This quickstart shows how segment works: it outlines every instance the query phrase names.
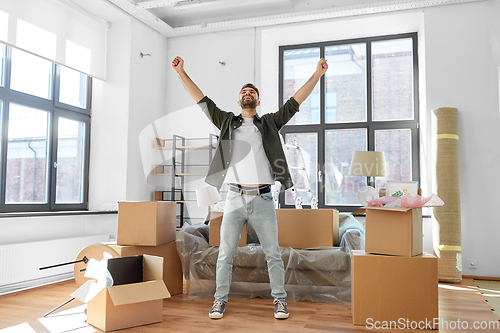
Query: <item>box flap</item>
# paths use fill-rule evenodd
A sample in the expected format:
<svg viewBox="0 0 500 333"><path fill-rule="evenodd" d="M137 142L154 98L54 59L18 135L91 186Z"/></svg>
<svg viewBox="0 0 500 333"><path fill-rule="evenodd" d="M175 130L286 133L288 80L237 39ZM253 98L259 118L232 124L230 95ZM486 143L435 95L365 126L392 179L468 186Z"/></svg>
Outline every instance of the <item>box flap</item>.
<svg viewBox="0 0 500 333"><path fill-rule="evenodd" d="M362 209L380 210L389 211L402 212L406 212L412 209L412 208L391 207L380 207L364 206L366 207L362 207Z"/></svg>
<svg viewBox="0 0 500 333"><path fill-rule="evenodd" d="M91 280L87 280L87 281L71 294L71 296L85 303L89 302L101 292L106 287L105 284L98 284Z"/></svg>
<svg viewBox="0 0 500 333"><path fill-rule="evenodd" d="M424 252L419 255L415 257L428 258L436 258L436 256L435 255L431 253Z"/></svg>
<svg viewBox="0 0 500 333"><path fill-rule="evenodd" d="M112 241L108 242L101 242L102 245L104 245L112 247L120 248L128 246L129 245L118 245L116 241Z"/></svg>
<svg viewBox="0 0 500 333"><path fill-rule="evenodd" d="M107 261L107 268L113 279L113 285L118 285L136 283L143 282L143 255L133 256L116 258L112 258Z"/></svg>
<svg viewBox="0 0 500 333"><path fill-rule="evenodd" d="M143 267L143 281L162 280L163 278L163 265L164 259L163 257L148 255L144 254L143 257L144 264Z"/></svg>
<svg viewBox="0 0 500 333"><path fill-rule="evenodd" d="M113 286L107 288L114 305L121 305L142 302L168 298L170 298L170 294L163 281L164 280L156 280L154 281L150 281L133 284Z"/></svg>
<svg viewBox="0 0 500 333"><path fill-rule="evenodd" d="M374 257L381 256L381 255L365 252L365 250L352 250L351 253L351 258L355 256L357 257L366 256L376 256ZM410 258L423 258L421 259L437 258L434 254L426 252L424 252L420 254L412 257ZM388 257L397 258L407 258L409 257L393 256L387 256ZM386 257L386 256L382 256L382 257Z"/></svg>

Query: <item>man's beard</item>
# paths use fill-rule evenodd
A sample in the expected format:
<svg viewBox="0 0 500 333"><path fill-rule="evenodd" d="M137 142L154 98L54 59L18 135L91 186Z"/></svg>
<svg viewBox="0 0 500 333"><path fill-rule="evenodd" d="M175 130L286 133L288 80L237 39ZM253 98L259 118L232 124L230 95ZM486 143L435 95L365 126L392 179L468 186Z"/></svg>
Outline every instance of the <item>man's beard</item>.
<svg viewBox="0 0 500 333"><path fill-rule="evenodd" d="M255 109L257 107L258 103L257 99L252 99L249 101L245 101L244 98L242 99L240 99L240 104L242 109L248 108L253 109Z"/></svg>

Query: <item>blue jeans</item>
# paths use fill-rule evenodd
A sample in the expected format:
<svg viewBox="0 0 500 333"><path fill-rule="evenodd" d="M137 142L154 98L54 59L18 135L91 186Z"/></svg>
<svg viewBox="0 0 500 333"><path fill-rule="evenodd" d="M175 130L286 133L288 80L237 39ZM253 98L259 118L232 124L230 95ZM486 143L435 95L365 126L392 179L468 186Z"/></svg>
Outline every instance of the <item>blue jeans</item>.
<svg viewBox="0 0 500 333"><path fill-rule="evenodd" d="M253 227L258 237L266 257L271 289L271 295L274 299L278 299L284 301L287 295L284 288L284 267L278 242L278 231L275 207L271 191L257 196L240 194L236 192L229 191L226 199L220 233L220 244L216 272L216 288L215 299L227 303L232 277L232 266L233 258L236 252L241 232L244 226L247 222Z"/></svg>

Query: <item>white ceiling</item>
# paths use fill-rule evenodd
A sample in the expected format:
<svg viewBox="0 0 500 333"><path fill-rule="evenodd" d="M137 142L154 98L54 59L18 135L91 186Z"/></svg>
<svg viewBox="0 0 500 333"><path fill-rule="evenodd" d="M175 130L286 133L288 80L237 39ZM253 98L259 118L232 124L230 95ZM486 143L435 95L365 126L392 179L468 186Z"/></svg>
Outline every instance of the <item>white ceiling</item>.
<svg viewBox="0 0 500 333"><path fill-rule="evenodd" d="M153 14L172 27L175 28L197 25L203 25L220 22L236 20L251 19L255 19L264 16L269 16L329 9L347 6L380 2L380 0L370 0L366 1L358 0L279 0L184 0L180 1L166 0L136 0L138 8L146 8ZM171 3L165 6L158 6L158 4Z"/></svg>
<svg viewBox="0 0 500 333"><path fill-rule="evenodd" d="M165 36L169 37L243 28L302 22L307 21L405 10L485 0L393 0L389 1L371 0L66 0L90 13L98 16L107 21L111 21L115 19L109 11L110 7L118 7L123 12L136 18Z"/></svg>

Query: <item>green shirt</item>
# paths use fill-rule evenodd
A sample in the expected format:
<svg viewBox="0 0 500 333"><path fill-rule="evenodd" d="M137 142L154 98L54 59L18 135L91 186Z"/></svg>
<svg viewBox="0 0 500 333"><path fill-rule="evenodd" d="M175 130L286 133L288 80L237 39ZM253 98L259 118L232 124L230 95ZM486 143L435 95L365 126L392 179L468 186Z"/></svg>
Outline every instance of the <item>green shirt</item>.
<svg viewBox="0 0 500 333"><path fill-rule="evenodd" d="M293 116L299 109L299 104L292 96L277 112L265 114L260 118L257 114L253 118L253 122L260 132L262 137L263 147L276 179L287 189L293 186L293 184L287 163L280 138L279 131ZM220 110L211 99L205 96L198 104L202 110L212 122L220 131L220 133L214 157L208 171L205 182L220 189L224 181L231 158L232 144L232 132L241 126L243 117L230 112Z"/></svg>

